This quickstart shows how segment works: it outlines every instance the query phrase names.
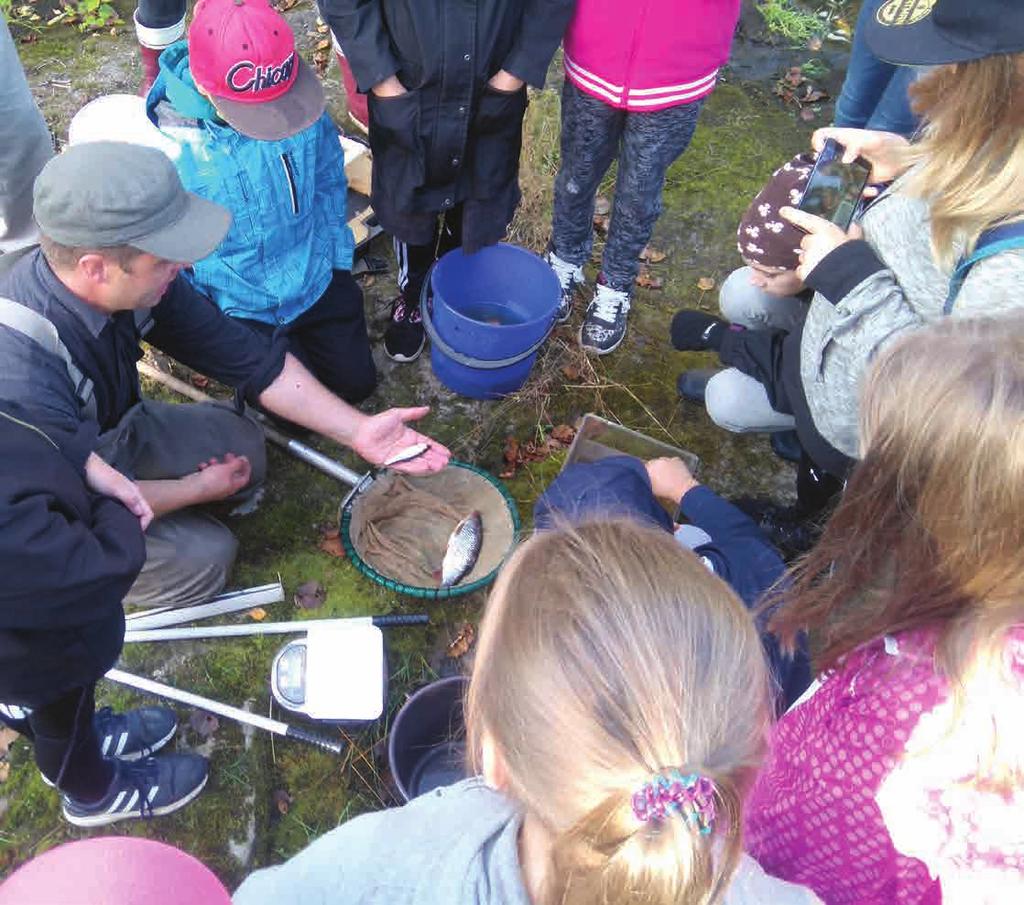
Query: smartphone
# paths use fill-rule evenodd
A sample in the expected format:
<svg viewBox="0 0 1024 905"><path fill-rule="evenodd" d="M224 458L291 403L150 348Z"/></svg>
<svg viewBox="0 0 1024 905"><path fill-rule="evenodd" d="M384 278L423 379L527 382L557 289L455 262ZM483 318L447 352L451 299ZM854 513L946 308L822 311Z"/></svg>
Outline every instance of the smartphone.
<svg viewBox="0 0 1024 905"><path fill-rule="evenodd" d="M831 221L846 231L852 221L870 174L870 164L859 156L853 163L847 164L842 161L846 149L834 139L827 139L818 156L802 197L798 205L799 209Z"/></svg>

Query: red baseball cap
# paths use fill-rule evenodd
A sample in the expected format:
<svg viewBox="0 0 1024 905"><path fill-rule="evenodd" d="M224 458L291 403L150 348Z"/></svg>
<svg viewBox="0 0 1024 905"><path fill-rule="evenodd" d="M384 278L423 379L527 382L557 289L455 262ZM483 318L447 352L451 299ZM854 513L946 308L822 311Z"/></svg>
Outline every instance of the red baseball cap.
<svg viewBox="0 0 1024 905"><path fill-rule="evenodd" d="M198 0L188 35L190 71L197 85L213 97L218 111L229 124L243 134L256 139L276 140L296 134L316 121L326 108L322 84L296 50L294 35L286 20L264 0Z"/></svg>

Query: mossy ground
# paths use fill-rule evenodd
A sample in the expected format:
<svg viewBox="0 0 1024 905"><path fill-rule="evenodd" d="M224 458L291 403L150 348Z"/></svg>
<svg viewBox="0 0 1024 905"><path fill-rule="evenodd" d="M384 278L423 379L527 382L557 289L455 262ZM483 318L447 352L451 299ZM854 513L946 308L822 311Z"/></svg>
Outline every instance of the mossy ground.
<svg viewBox="0 0 1024 905"><path fill-rule="evenodd" d="M673 381L679 369L713 364L709 356L673 353L666 340L670 315L682 305L716 311L716 291L700 291L697 280L707 276L719 283L738 263L733 234L742 210L775 166L805 146L810 129L770 94L771 81L744 82L728 71L704 110L692 147L668 174L662 215L651 244L669 253L652 271L665 281L661 291L637 290L627 343L614 355L598 360L585 360L573 346L579 315L548 344L525 390L500 403L478 403L452 396L433 378L427 355L414 365L395 366L380 357L382 385L367 405L372 408L423 401L434 407L423 428L452 446L458 456L498 472L506 435L526 439L591 410L699 455L702 479L723 493L788 494L793 472L772 456L764 438L729 435L714 427L699 407L678 402ZM285 859L344 818L392 802L379 757L387 721L355 737L341 760L293 742L271 739L224 722L209 740L190 729L185 709L176 745L211 756L211 779L201 798L176 815L151 822L124 823L104 831L145 835L171 842L202 858L232 887L252 868ZM321 529L334 523L343 487L272 449L267 496L257 514L231 522L242 543L233 586L264 584L280 574L289 595L300 582L315 578L329 590L327 604L314 617L430 609L431 627L389 631L392 714L410 688L451 667L443 648L465 621L476 622L484 595L426 607L373 585L344 560L318 550ZM134 89L140 73L131 29L122 25L115 33L84 37L67 28L49 29L19 48L37 98L56 136L65 139L70 116L93 96ZM134 647L125 653L122 666L225 701L267 712L269 660L281 641L272 638ZM28 745L20 741L12 747L10 775L0 789L0 867L4 871L60 842L83 835L60 820L57 798L38 778ZM547 89L532 96L523 165L524 204L512 231L516 241L539 248L547 238L551 184L558 162L559 67L555 61ZM557 456L522 468L508 486L528 524L531 505L562 464ZM364 283L371 337L380 339L394 278L387 274ZM808 57L806 52L772 49L741 38L734 52L739 72L746 55L774 55L775 73ZM288 13L307 53L315 40L313 3L305 0ZM332 65L325 78L334 114L344 123L337 68ZM104 682L99 697L120 707L140 699ZM286 619L306 616L287 603L269 608L269 619ZM287 809L277 806L279 789L291 796ZM372 253L391 254L383 238ZM129 23L131 3L117 3Z"/></svg>

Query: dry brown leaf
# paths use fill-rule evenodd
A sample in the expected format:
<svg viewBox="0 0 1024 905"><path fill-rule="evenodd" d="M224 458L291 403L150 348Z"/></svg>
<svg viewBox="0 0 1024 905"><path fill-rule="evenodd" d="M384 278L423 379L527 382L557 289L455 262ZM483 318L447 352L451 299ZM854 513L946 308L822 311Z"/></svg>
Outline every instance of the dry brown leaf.
<svg viewBox="0 0 1024 905"><path fill-rule="evenodd" d="M697 281L697 287L700 291L705 292L713 290L717 284L713 278L704 276Z"/></svg>
<svg viewBox="0 0 1024 905"><path fill-rule="evenodd" d="M327 597L327 592L323 585L314 580L310 580L303 583L297 588L293 597L295 605L304 609L317 609L324 605Z"/></svg>
<svg viewBox="0 0 1024 905"><path fill-rule="evenodd" d="M318 20L316 26L316 31L321 34L328 34L330 30L328 25Z"/></svg>
<svg viewBox="0 0 1024 905"><path fill-rule="evenodd" d="M197 373L193 373L190 378L190 382L196 387L200 389L205 389L209 386L210 382L209 378Z"/></svg>
<svg viewBox="0 0 1024 905"><path fill-rule="evenodd" d="M640 260L653 264L657 264L663 262L668 256L666 252L648 245L643 250L640 255Z"/></svg>
<svg viewBox="0 0 1024 905"><path fill-rule="evenodd" d="M301 0L278 0L274 7L280 12L285 12L295 7Z"/></svg>
<svg viewBox="0 0 1024 905"><path fill-rule="evenodd" d="M570 445L575 437L575 431L570 425L562 424L553 428L551 432L551 437L555 440L566 445Z"/></svg>
<svg viewBox="0 0 1024 905"><path fill-rule="evenodd" d="M314 48L318 51L325 51L330 48L331 42L329 38L325 38L317 42Z"/></svg>
<svg viewBox="0 0 1024 905"><path fill-rule="evenodd" d="M603 215L595 215L593 222L596 229L607 234L610 224L610 217Z"/></svg>
<svg viewBox="0 0 1024 905"><path fill-rule="evenodd" d="M9 777L10 769L10 763L6 761L2 761L0 764L0 783L5 783Z"/></svg>
<svg viewBox="0 0 1024 905"><path fill-rule="evenodd" d="M215 715L205 711L199 710L194 710L190 716L189 723L192 729L203 738L208 738L219 729L219 720Z"/></svg>
<svg viewBox="0 0 1024 905"><path fill-rule="evenodd" d="M569 365L565 365L562 369L563 374L569 381L577 381L580 377L580 372L575 366Z"/></svg>
<svg viewBox="0 0 1024 905"><path fill-rule="evenodd" d="M6 726L0 726L0 758L6 757L9 750L10 745L19 737L19 733L12 729Z"/></svg>
<svg viewBox="0 0 1024 905"><path fill-rule="evenodd" d="M346 556L340 537L339 532L337 528L329 528L323 532L317 546L323 552L336 557L343 558Z"/></svg>
<svg viewBox="0 0 1024 905"><path fill-rule="evenodd" d="M475 630L471 623L465 623L458 633L453 641L448 645L447 652L448 657L454 659L458 659L464 656L473 645L475 638Z"/></svg>
<svg viewBox="0 0 1024 905"><path fill-rule="evenodd" d="M279 789L274 791L272 798L277 810L282 816L287 815L294 800L286 790Z"/></svg>
<svg viewBox="0 0 1024 905"><path fill-rule="evenodd" d="M267 616L267 612L262 608L258 607L248 611L249 617L255 621L260 622L264 621Z"/></svg>
<svg viewBox="0 0 1024 905"><path fill-rule="evenodd" d="M499 475L503 479L508 479L514 477L520 460L519 442L513 437L509 436L505 441L503 456L505 467Z"/></svg>
<svg viewBox="0 0 1024 905"><path fill-rule="evenodd" d="M653 290L658 290L662 288L664 284L661 278L653 276L646 268L642 268L636 279L636 285L642 288Z"/></svg>
<svg viewBox="0 0 1024 905"><path fill-rule="evenodd" d="M603 217L611 213L611 203L609 199L603 196L597 195L595 202L595 215Z"/></svg>

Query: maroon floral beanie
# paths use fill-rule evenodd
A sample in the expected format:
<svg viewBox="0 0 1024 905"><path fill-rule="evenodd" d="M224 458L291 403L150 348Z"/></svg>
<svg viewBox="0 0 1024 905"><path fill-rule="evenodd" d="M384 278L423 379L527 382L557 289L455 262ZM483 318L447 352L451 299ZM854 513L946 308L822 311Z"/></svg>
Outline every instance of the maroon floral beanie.
<svg viewBox="0 0 1024 905"><path fill-rule="evenodd" d="M814 156L810 153L803 153L793 158L777 170L755 198L741 219L737 232L737 248L742 258L747 262L778 270L793 270L797 267L801 241L804 233L779 215L779 208L786 206L795 207L800 201L814 165Z"/></svg>

